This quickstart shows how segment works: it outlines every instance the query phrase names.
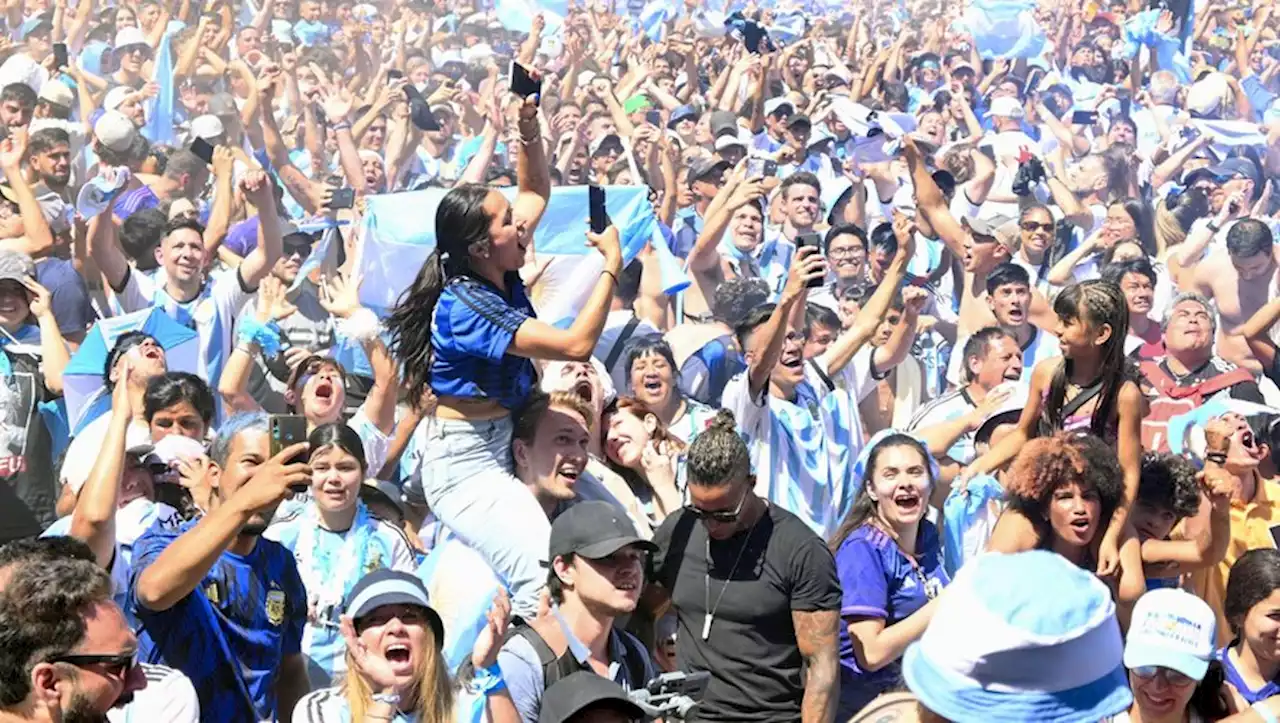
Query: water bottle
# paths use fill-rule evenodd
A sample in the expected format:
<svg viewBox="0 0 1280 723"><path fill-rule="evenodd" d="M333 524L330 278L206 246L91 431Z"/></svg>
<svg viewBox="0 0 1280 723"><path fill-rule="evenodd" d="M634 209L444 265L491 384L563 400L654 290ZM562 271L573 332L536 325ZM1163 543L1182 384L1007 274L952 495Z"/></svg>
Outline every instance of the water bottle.
<svg viewBox="0 0 1280 723"><path fill-rule="evenodd" d="M82 188L77 198L76 210L82 218L87 219L96 217L109 206L113 199L123 191L130 177L130 173L127 167L103 168L98 175L88 181Z"/></svg>

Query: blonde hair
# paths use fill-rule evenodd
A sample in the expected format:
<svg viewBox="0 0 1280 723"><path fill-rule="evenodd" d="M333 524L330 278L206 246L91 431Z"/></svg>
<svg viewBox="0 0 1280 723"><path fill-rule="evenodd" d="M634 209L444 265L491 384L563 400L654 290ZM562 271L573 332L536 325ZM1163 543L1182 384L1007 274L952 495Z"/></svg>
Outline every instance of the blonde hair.
<svg viewBox="0 0 1280 723"><path fill-rule="evenodd" d="M1184 241L1188 233L1174 213L1168 210L1163 203L1159 203L1156 208L1154 218L1154 233L1157 249L1157 258L1163 260L1171 249Z"/></svg>
<svg viewBox="0 0 1280 723"><path fill-rule="evenodd" d="M431 625L424 622L422 626L426 637L423 660L417 672L416 699L413 711L422 723L455 723L453 686L440 647L443 641L437 641ZM367 682L358 673L354 658L348 649L345 656L347 671L341 689L348 703L352 721L362 721L366 719L365 713L372 701L372 690Z"/></svg>

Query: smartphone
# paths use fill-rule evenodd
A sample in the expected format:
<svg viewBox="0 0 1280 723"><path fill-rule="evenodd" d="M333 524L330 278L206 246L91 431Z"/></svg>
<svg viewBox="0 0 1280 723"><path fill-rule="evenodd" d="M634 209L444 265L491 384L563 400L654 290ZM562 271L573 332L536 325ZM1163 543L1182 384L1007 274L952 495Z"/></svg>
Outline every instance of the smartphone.
<svg viewBox="0 0 1280 723"><path fill-rule="evenodd" d="M601 186L589 185L588 189L589 197L589 210L590 226L592 233L599 234L604 232L609 225L609 221L606 206L606 192Z"/></svg>
<svg viewBox="0 0 1280 723"><path fill-rule="evenodd" d="M307 440L307 422L304 416L296 415L272 415L269 419L269 450L271 457L274 457L290 446ZM304 484L291 486L291 490L295 491L305 490L309 485ZM286 460L286 463L295 463L297 459Z"/></svg>
<svg viewBox="0 0 1280 723"><path fill-rule="evenodd" d="M1098 118L1098 112L1096 111L1074 111L1072 117L1072 125L1096 125Z"/></svg>
<svg viewBox="0 0 1280 723"><path fill-rule="evenodd" d="M750 53L759 54L764 50L768 50L772 45L768 42L766 31L759 25L753 22L747 22L742 29L744 46Z"/></svg>
<svg viewBox="0 0 1280 723"><path fill-rule="evenodd" d="M68 66L68 51L66 43L53 43L54 69L60 69Z"/></svg>
<svg viewBox="0 0 1280 723"><path fill-rule="evenodd" d="M821 252L821 236L816 233L807 233L797 236L796 241L798 249L810 246L818 250L819 255ZM812 288L822 287L825 283L825 279L821 278L812 279L807 282L807 287Z"/></svg>
<svg viewBox="0 0 1280 723"><path fill-rule="evenodd" d="M355 191L351 188L338 188L333 191L328 206L330 210L350 209L354 206L355 196Z"/></svg>
<svg viewBox="0 0 1280 723"><path fill-rule="evenodd" d="M412 123L422 131L440 131L441 127L431 111L425 99L414 84L406 84L403 89L410 108L410 118Z"/></svg>
<svg viewBox="0 0 1280 723"><path fill-rule="evenodd" d="M207 164L211 164L213 159L214 151L214 146L203 138L197 137L191 142L190 149L193 153Z"/></svg>
<svg viewBox="0 0 1280 723"><path fill-rule="evenodd" d="M391 69L387 71L386 77L389 84L404 77L403 72L397 69Z"/></svg>
<svg viewBox="0 0 1280 723"><path fill-rule="evenodd" d="M646 112L645 117L646 122L660 128L663 126L661 112L657 110L651 110Z"/></svg>
<svg viewBox="0 0 1280 723"><path fill-rule="evenodd" d="M762 173L764 177L771 177L777 175L778 165L776 161L770 159L764 161L762 168Z"/></svg>
<svg viewBox="0 0 1280 723"><path fill-rule="evenodd" d="M531 95L540 94L541 90L541 82L535 79L526 67L513 61L511 71L511 91L518 96L525 99Z"/></svg>

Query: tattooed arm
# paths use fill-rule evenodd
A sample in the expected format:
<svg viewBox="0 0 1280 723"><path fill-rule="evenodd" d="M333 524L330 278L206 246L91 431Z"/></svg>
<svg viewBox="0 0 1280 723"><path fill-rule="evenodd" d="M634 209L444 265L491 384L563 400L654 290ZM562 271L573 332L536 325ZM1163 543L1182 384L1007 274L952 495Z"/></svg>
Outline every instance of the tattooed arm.
<svg viewBox="0 0 1280 723"><path fill-rule="evenodd" d="M838 610L793 611L792 615L799 651L806 661L807 673L802 704L802 723L830 723L834 720L839 694Z"/></svg>

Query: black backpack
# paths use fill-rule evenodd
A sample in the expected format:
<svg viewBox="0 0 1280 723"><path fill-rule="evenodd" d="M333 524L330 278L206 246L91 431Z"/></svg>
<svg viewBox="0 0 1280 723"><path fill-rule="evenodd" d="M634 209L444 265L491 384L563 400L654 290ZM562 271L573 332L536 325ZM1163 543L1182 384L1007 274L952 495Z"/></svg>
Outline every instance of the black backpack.
<svg viewBox="0 0 1280 723"><path fill-rule="evenodd" d="M536 653L543 670L544 688L548 688L561 679L579 671L591 671L591 667L579 662L569 649L558 657L538 632L530 626L521 622L513 622L504 639L504 645L514 637L522 637L530 644ZM640 642L630 634L620 630L614 630L622 644L624 657L619 662L623 667L629 691L645 688L648 682L646 677L648 653Z"/></svg>

